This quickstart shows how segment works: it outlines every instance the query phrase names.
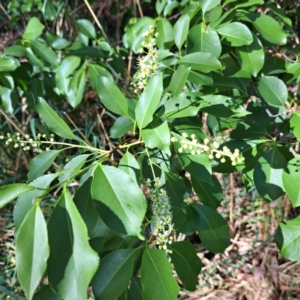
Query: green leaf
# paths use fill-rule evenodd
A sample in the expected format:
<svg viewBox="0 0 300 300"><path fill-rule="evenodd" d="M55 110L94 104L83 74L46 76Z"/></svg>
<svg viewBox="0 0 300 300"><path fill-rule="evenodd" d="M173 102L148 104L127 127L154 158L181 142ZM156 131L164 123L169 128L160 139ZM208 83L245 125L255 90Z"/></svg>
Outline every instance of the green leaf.
<svg viewBox="0 0 300 300"><path fill-rule="evenodd" d="M86 227L73 201L68 193L64 191L53 212L48 223L48 230L50 250L50 256L48 262L48 267L47 272L50 285L62 299L73 299L81 300L87 298L87 288L99 265L99 258L95 251L90 246L88 240L88 236Z"/></svg>
<svg viewBox="0 0 300 300"><path fill-rule="evenodd" d="M300 140L300 112L298 111L294 111L293 114L292 118L290 120L290 125L293 130L293 133L298 140Z"/></svg>
<svg viewBox="0 0 300 300"><path fill-rule="evenodd" d="M158 122L153 122L151 123L145 128L141 131L141 134L146 146L146 147L153 148L157 148L167 152L168 153L170 153L170 132L167 121L162 122L164 123Z"/></svg>
<svg viewBox="0 0 300 300"><path fill-rule="evenodd" d="M119 164L118 168L128 174L134 181L137 185L140 180L140 167L137 161L133 155L128 151L126 151L126 152L119 162Z"/></svg>
<svg viewBox="0 0 300 300"><path fill-rule="evenodd" d="M201 205L197 203L192 203L192 208L199 214L200 218L198 222L198 230L199 236L204 247L213 253L218 253L223 252L229 246L230 242L229 228L227 223L224 218L213 209L204 205Z"/></svg>
<svg viewBox="0 0 300 300"><path fill-rule="evenodd" d="M128 174L123 171L111 166L98 166L94 173L94 177L91 190L92 198L101 202L109 208L122 222L129 236L130 235L135 235L142 239L143 239L140 233L140 227L146 211L146 201L144 195Z"/></svg>
<svg viewBox="0 0 300 300"><path fill-rule="evenodd" d="M180 16L174 25L173 30L174 40L177 47L180 50L182 46L186 40L188 33L189 26L190 22L190 18L188 14L184 14Z"/></svg>
<svg viewBox="0 0 300 300"><path fill-rule="evenodd" d="M296 157L289 161L287 165L287 169L282 173L282 178L283 186L290 199L294 208L300 206L300 190L298 187L300 180L300 171L299 173L300 165L300 158Z"/></svg>
<svg viewBox="0 0 300 300"><path fill-rule="evenodd" d="M119 116L115 121L113 125L110 129L110 137L113 138L119 138L123 137L126 133L133 130L133 125L134 125L133 121L129 118L125 116Z"/></svg>
<svg viewBox="0 0 300 300"><path fill-rule="evenodd" d="M202 13L203 15L208 11L212 9L218 5L220 4L221 0L201 0L199 1L202 9Z"/></svg>
<svg viewBox="0 0 300 300"><path fill-rule="evenodd" d="M34 295L33 300L61 300L61 298L53 291L49 285L46 285L39 289L37 293Z"/></svg>
<svg viewBox="0 0 300 300"><path fill-rule="evenodd" d="M248 14L245 14L247 21L251 22L259 33L261 34L263 38L270 42L274 44L282 44L280 45L286 44L286 40L287 38L279 23L273 18L265 14L250 13L246 13Z"/></svg>
<svg viewBox="0 0 300 300"><path fill-rule="evenodd" d="M168 300L172 300L176 299L179 291L179 287L172 274L172 266L168 260L164 252L160 250L156 249L145 249L142 259L141 274L141 279L143 298L145 300L156 300L161 299Z"/></svg>
<svg viewBox="0 0 300 300"><path fill-rule="evenodd" d="M268 133L265 127L260 123L255 123L239 122L236 128L231 132L230 137L230 138L238 140L244 139L242 140L251 139L256 139L267 136L269 134Z"/></svg>
<svg viewBox="0 0 300 300"><path fill-rule="evenodd" d="M209 53L203 52L195 52L197 53L193 53L186 55L180 59L177 63L186 65L191 66L192 70L196 70L200 71L204 73L208 73L212 71L213 70L221 69L221 64L219 60L216 57Z"/></svg>
<svg viewBox="0 0 300 300"><path fill-rule="evenodd" d="M97 85L98 77L103 76L101 77L106 77L113 81L113 77L109 71L105 68L99 65L94 64L90 64L88 67L88 74L92 87L96 90Z"/></svg>
<svg viewBox="0 0 300 300"><path fill-rule="evenodd" d="M135 300L144 300L142 294L142 289L141 282L140 278L136 277L132 277L130 287L129 293L131 297L130 299Z"/></svg>
<svg viewBox="0 0 300 300"><path fill-rule="evenodd" d="M184 200L185 188L183 180L180 176L173 173L171 173L165 172L166 182L165 184L167 193L169 197L173 210L173 212L177 210L182 207L184 203L183 200Z"/></svg>
<svg viewBox="0 0 300 300"><path fill-rule="evenodd" d="M78 172L82 167L85 163L89 155L78 155L73 158L66 164L61 172L61 175L59 176L59 180L61 183L66 181L70 179L73 179L76 175L77 177Z"/></svg>
<svg viewBox="0 0 300 300"><path fill-rule="evenodd" d="M241 62L241 69L245 70L252 74L252 75L256 77L259 72L262 68L264 64L265 58L263 47L259 39L254 35L253 36L253 42L252 44L243 46L236 49L236 51L238 55Z"/></svg>
<svg viewBox="0 0 300 300"><path fill-rule="evenodd" d="M35 188L28 185L19 183L15 183L17 184L12 184L0 187L0 208L2 208L7 204L24 193L34 189Z"/></svg>
<svg viewBox="0 0 300 300"><path fill-rule="evenodd" d="M130 279L132 275L136 257L137 251L136 249L120 249L113 251L104 257L101 261L101 263L93 279L92 284L93 292L96 298L97 299L114 300L119 297L128 285Z"/></svg>
<svg viewBox="0 0 300 300"><path fill-rule="evenodd" d="M166 102L162 107L159 112L162 113L161 118L179 118L193 116L197 115L198 114L200 105L199 100L196 100L195 95L195 93L189 92L183 92L177 96L175 96L166 101Z"/></svg>
<svg viewBox="0 0 300 300"><path fill-rule="evenodd" d="M180 65L177 70L176 70L172 76L171 81L168 88L168 92L170 90L173 96L175 96L179 95L182 91L182 90L186 83L187 78L190 72L191 68L184 65Z"/></svg>
<svg viewBox="0 0 300 300"><path fill-rule="evenodd" d="M6 55L20 57L24 57L26 55L25 50L25 48L23 46L19 45L11 45L13 46L6 47L4 50L3 54Z"/></svg>
<svg viewBox="0 0 300 300"><path fill-rule="evenodd" d="M30 161L29 166L28 180L31 181L43 175L46 170L50 167L60 152L61 151L55 150L48 150L50 151L45 151L41 153L40 153Z"/></svg>
<svg viewBox="0 0 300 300"><path fill-rule="evenodd" d="M76 137L68 126L58 115L47 103L43 98L39 97L38 97L36 101L36 109L39 114L41 118L49 128L51 131L60 136L67 139L77 139L77 137Z"/></svg>
<svg viewBox="0 0 300 300"><path fill-rule="evenodd" d="M258 192L261 196L267 200L271 201L276 199L283 195L284 193L283 189L282 176L283 171L286 167L287 163L285 159L282 154L278 151L276 147L275 147L264 154L258 161L255 166L254 173L254 180L255 186Z"/></svg>
<svg viewBox="0 0 300 300"><path fill-rule="evenodd" d="M137 123L139 128L142 129L148 125L153 119L153 115L156 110L162 95L163 88L162 83L162 75L156 75L150 79L145 89L137 103L135 111Z"/></svg>
<svg viewBox="0 0 300 300"><path fill-rule="evenodd" d="M222 47L220 41L219 36L216 31L212 29L209 25L203 22L197 25L196 25L190 30L188 34L187 53L199 52L203 52L210 53L216 57L217 59L220 55L222 50Z"/></svg>
<svg viewBox="0 0 300 300"><path fill-rule="evenodd" d="M168 247L173 251L170 255L176 271L186 290L192 291L196 290L198 282L198 276L202 267L201 261L197 255L195 248L192 244L186 241L177 242L173 243Z"/></svg>
<svg viewBox="0 0 300 300"><path fill-rule="evenodd" d="M261 78L258 86L258 90L261 95L265 101L269 104L277 106L284 106L286 101L287 101L288 95L287 87L286 86L282 80L276 77L272 76L263 76L265 77Z"/></svg>
<svg viewBox="0 0 300 300"><path fill-rule="evenodd" d="M245 45L250 45L253 41L253 37L251 32L247 26L241 23L237 22L234 22L223 25L217 29L217 32L225 38L233 47L237 47Z"/></svg>
<svg viewBox="0 0 300 300"><path fill-rule="evenodd" d="M221 186L217 178L213 175L212 176L212 184L203 181L199 181L196 177L192 177L192 185L200 201L205 205L212 208L216 209L220 204L223 198L223 191Z"/></svg>
<svg viewBox="0 0 300 300"><path fill-rule="evenodd" d="M41 35L42 31L43 33L44 25L35 17L34 17L30 19L25 29L23 36L24 39L32 40L36 38Z"/></svg>
<svg viewBox="0 0 300 300"><path fill-rule="evenodd" d="M169 20L164 18L160 18L157 23L156 30L157 34L158 32L158 37L156 38L156 42L159 49L169 49L171 45L172 47L173 41L173 31L172 26Z"/></svg>
<svg viewBox="0 0 300 300"><path fill-rule="evenodd" d="M95 84L97 85L92 87L95 89L99 96L101 101L108 110L119 115L125 115L130 117L128 114L128 104L126 99L124 95L116 85L113 81L106 77L100 76L99 76L97 81L93 84L97 83Z"/></svg>
<svg viewBox="0 0 300 300"><path fill-rule="evenodd" d="M35 40L31 40L30 39L29 44L33 52L36 56L40 58L44 61L48 62L51 67L53 68L57 66L58 64L58 58L56 53L49 47L45 44L41 42Z"/></svg>
<svg viewBox="0 0 300 300"><path fill-rule="evenodd" d="M81 19L76 21L76 25L78 29L78 31L82 33L88 37L92 39L95 39L96 37L96 32L94 27L92 23L88 20L84 19Z"/></svg>
<svg viewBox="0 0 300 300"><path fill-rule="evenodd" d="M28 300L32 299L35 290L39 284L46 270L49 253L47 230L46 223L38 203L28 212L19 230L16 241L16 265L18 277L19 280Z"/></svg>
<svg viewBox="0 0 300 300"><path fill-rule="evenodd" d="M298 217L292 220L286 221L280 223L275 236L275 239L277 246L280 250L280 254L286 258L293 261L300 261L300 252L296 250L299 249L300 245L300 233L299 229L300 225L300 216L298 216Z"/></svg>
<svg viewBox="0 0 300 300"><path fill-rule="evenodd" d="M0 57L0 72L11 72L18 68L20 65L19 61L13 58L10 58Z"/></svg>

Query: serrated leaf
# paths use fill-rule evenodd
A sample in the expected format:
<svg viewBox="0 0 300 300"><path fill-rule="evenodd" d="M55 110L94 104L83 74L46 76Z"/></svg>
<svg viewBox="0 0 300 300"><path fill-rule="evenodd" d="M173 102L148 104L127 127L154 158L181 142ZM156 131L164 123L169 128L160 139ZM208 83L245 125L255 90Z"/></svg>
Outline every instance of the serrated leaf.
<svg viewBox="0 0 300 300"><path fill-rule="evenodd" d="M293 130L293 132L295 136L299 141L300 139L300 112L298 111L294 111L293 114L292 118L290 120L290 125Z"/></svg>
<svg viewBox="0 0 300 300"><path fill-rule="evenodd" d="M289 161L287 165L287 169L282 173L282 178L283 186L290 199L294 208L300 206L300 191L298 187L300 180L300 158L296 157Z"/></svg>
<svg viewBox="0 0 300 300"><path fill-rule="evenodd" d="M44 219L43 214L38 204L36 204L28 213L23 222L19 230L16 241L16 265L19 280L28 300L32 299L35 290L39 284L46 270L49 253L47 230L46 223Z"/></svg>
<svg viewBox="0 0 300 300"><path fill-rule="evenodd" d="M84 19L81 19L76 21L76 25L79 31L88 37L92 39L95 39L96 37L96 32L94 27L92 23L88 20Z"/></svg>
<svg viewBox="0 0 300 300"><path fill-rule="evenodd" d="M213 70L221 69L221 64L219 60L214 56L210 53L202 52L198 52L194 53L188 54L179 59L177 63L186 65L191 66L192 70L196 70L200 71L204 73L208 73L212 71Z"/></svg>
<svg viewBox="0 0 300 300"><path fill-rule="evenodd" d="M255 186L258 192L261 196L267 200L271 201L276 199L283 195L284 193L283 189L282 176L283 171L286 167L287 163L285 159L282 154L278 151L276 147L275 147L264 154L258 161L255 166L254 171L254 180Z"/></svg>
<svg viewBox="0 0 300 300"><path fill-rule="evenodd" d="M173 29L174 39L176 45L179 51L186 40L188 32L190 22L190 18L188 14L184 14L180 16L174 25Z"/></svg>
<svg viewBox="0 0 300 300"><path fill-rule="evenodd" d="M130 235L135 235L142 239L143 239L140 233L140 227L146 211L146 201L144 195L128 174L123 171L111 166L98 166L94 173L91 192L92 198L101 202L109 208L122 222L129 236Z"/></svg>
<svg viewBox="0 0 300 300"><path fill-rule="evenodd" d="M119 297L127 286L132 275L136 257L137 252L136 249L120 249L113 251L104 257L101 261L101 263L92 281L93 292L96 298L97 299L114 300Z"/></svg>
<svg viewBox="0 0 300 300"><path fill-rule="evenodd" d="M141 274L141 279L143 298L145 300L156 300L161 299L168 300L172 300L176 299L179 291L178 285L173 277L172 272L172 267L165 254L163 251L156 249L145 249L142 259Z"/></svg>
<svg viewBox="0 0 300 300"><path fill-rule="evenodd" d="M209 26L209 24L206 24L203 22L199 24L192 27L188 34L187 53L199 52L203 52L210 53L216 57L217 58L220 56L222 49L219 36L216 31Z"/></svg>
<svg viewBox="0 0 300 300"><path fill-rule="evenodd" d="M0 208L2 208L7 204L24 193L25 193L31 190L35 189L35 188L25 184L19 183L15 183L17 184L12 184L0 187Z"/></svg>
<svg viewBox="0 0 300 300"><path fill-rule="evenodd" d="M296 250L299 249L300 245L300 233L299 229L300 225L300 216L298 216L298 217L292 220L285 221L280 223L278 228L276 232L275 239L277 246L280 250L280 254L286 258L290 260L296 261L300 261L300 252Z"/></svg>
<svg viewBox="0 0 300 300"><path fill-rule="evenodd" d="M247 26L241 23L237 22L231 22L233 23L228 23L224 25L223 25L217 29L218 33L224 37L233 47L237 47L245 45L250 45L253 41L252 33L251 32Z"/></svg>
<svg viewBox="0 0 300 300"><path fill-rule="evenodd" d="M44 25L35 17L34 17L30 19L25 29L25 31L22 38L32 40L41 35L42 32L44 28Z"/></svg>
<svg viewBox="0 0 300 300"><path fill-rule="evenodd" d="M192 291L196 290L198 282L198 276L202 267L201 261L197 255L195 248L192 244L186 241L182 241L180 242L175 242L168 246L172 251L170 255L176 271L179 277L183 284L185 289Z"/></svg>
<svg viewBox="0 0 300 300"><path fill-rule="evenodd" d="M146 146L150 148L157 148L167 152L168 153L170 153L170 132L167 121L162 122L164 123L157 122L159 123L154 122L150 123L146 128L142 129L141 134Z"/></svg>
<svg viewBox="0 0 300 300"><path fill-rule="evenodd" d="M58 115L47 103L43 98L39 97L38 97L36 101L36 109L39 114L41 118L49 128L51 131L60 136L67 139L77 139L77 137L76 137L68 126Z"/></svg>
<svg viewBox="0 0 300 300"><path fill-rule="evenodd" d="M170 90L173 96L175 96L179 95L182 91L182 90L186 83L187 78L190 72L191 68L184 65L180 65L177 70L173 73L170 84L169 85L168 90Z"/></svg>
<svg viewBox="0 0 300 300"><path fill-rule="evenodd" d="M282 80L274 76L263 76L265 77L261 78L258 86L258 90L259 92L262 96L265 101L269 104L277 106L284 106L286 101L287 101L288 95L287 87L286 86Z"/></svg>
<svg viewBox="0 0 300 300"><path fill-rule="evenodd" d="M50 250L50 254L47 271L49 283L58 295L63 299L72 299L81 300L87 298L87 288L99 265L99 258L96 252L90 246L88 240L88 236L86 227L73 201L68 193L64 191L53 212L48 223L48 230Z"/></svg>
<svg viewBox="0 0 300 300"><path fill-rule="evenodd" d="M153 115L156 110L162 94L163 89L162 82L162 75L156 75L150 79L145 89L137 103L135 111L137 123L139 128L142 129L148 125L153 119Z"/></svg>
<svg viewBox="0 0 300 300"><path fill-rule="evenodd" d="M121 137L128 132L133 130L133 125L134 125L133 121L129 118L125 116L119 116L115 121L113 125L110 129L110 137L113 138L121 138Z"/></svg>
<svg viewBox="0 0 300 300"><path fill-rule="evenodd" d="M198 232L203 246L211 252L215 253L219 253L224 251L228 247L230 242L229 227L227 223L223 217L213 209L204 205L201 205L197 203L193 203L192 208L199 214L200 218L198 222Z"/></svg>
<svg viewBox="0 0 300 300"><path fill-rule="evenodd" d="M259 39L254 35L253 36L253 42L249 45L247 45L237 48L236 51L241 61L241 68L249 72L254 76L256 77L259 72L263 67L265 59L265 56L263 48L261 43Z"/></svg>
<svg viewBox="0 0 300 300"><path fill-rule="evenodd" d="M30 161L29 166L28 180L31 181L43 175L46 170L51 166L57 156L59 155L60 151L56 150L48 150L50 151L45 151L41 153L40 153Z"/></svg>

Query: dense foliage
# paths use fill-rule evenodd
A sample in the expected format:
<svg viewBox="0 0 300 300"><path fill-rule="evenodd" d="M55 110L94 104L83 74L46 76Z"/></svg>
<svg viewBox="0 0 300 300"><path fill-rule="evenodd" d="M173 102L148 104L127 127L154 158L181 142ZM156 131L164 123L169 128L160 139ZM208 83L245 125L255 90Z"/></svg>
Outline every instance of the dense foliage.
<svg viewBox="0 0 300 300"><path fill-rule="evenodd" d="M20 40L4 50L0 58L0 83L1 111L7 118L1 129L1 147L11 155L15 149L33 153L26 181L4 185L0 189L0 206L4 207L14 200L14 220L16 227L16 263L18 278L27 299L86 299L89 285L96 299L176 299L180 288L172 274L174 269L186 290L195 290L201 263L193 245L187 240L178 239L178 233L188 236L197 232L204 247L213 253L223 252L230 243L229 227L225 219L216 211L223 197L222 187L215 174L242 171L244 185L249 189L255 188L266 201L276 200L287 193L294 207L300 206L299 182L300 178L299 166L300 115L297 102L300 65L295 54L299 48L293 34L293 23L280 7L272 3L265 5L263 0L227 0L175 1L159 0L155 2L156 17L130 18L123 35L123 48L113 46L99 22L99 31L89 19L78 19L75 24L76 36L63 32L55 35L50 25L45 28L37 16L40 12L46 21L55 21L63 9L57 2L36 2L36 16L30 18ZM300 260L297 250L300 239L300 217L280 224L275 239L282 255L293 260ZM107 143L94 133L94 127L101 117L98 112L91 118L86 109L89 104L85 96L92 89L100 98L99 105L112 124L108 135L103 125L103 136ZM29 128L16 128L13 133L6 124L15 126L9 115L19 115L25 109L31 113ZM137 66L131 81L126 62L131 66L133 53L137 58ZM16 21L20 13L12 0L9 7ZM87 126L83 132L81 127L82 115ZM194 192L199 200L190 199Z"/></svg>

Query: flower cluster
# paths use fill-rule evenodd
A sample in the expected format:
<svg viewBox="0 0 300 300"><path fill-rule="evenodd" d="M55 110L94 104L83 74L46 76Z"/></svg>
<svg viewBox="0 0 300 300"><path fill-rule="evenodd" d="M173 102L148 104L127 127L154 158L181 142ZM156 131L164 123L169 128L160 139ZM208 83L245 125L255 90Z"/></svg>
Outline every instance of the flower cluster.
<svg viewBox="0 0 300 300"><path fill-rule="evenodd" d="M158 33L154 33L154 27L150 26L148 31L143 34L143 37L147 40L142 42L142 47L144 47L139 50L141 54L145 53L146 55L139 58L138 61L138 65L139 67L133 78L133 85L135 89L135 93L142 92L146 85L149 79L155 75L157 70L158 64L157 59L158 55L158 51L156 47L156 38L158 35Z"/></svg>
<svg viewBox="0 0 300 300"><path fill-rule="evenodd" d="M21 148L25 151L27 151L31 150L35 152L39 153L50 150L50 148L53 142L55 142L54 138L54 134L51 134L49 140L46 135L47 134L38 134L36 140L27 134L24 137L19 133L12 134L8 133L5 135L0 135L0 140L5 140L5 144L7 145L11 145L12 144L14 148ZM40 147L44 144L47 144L47 146L44 150Z"/></svg>
<svg viewBox="0 0 300 300"><path fill-rule="evenodd" d="M168 244L172 243L173 238L171 234L174 230L174 224L172 224L172 215L170 202L166 192L164 189L158 188L161 186L161 182L159 178L154 178L154 188L152 187L152 183L150 179L147 179L146 184L150 189L150 194L151 206L153 214L151 221L151 229L153 233L157 238L156 242L159 249L163 249L167 255L173 252L168 248Z"/></svg>
<svg viewBox="0 0 300 300"><path fill-rule="evenodd" d="M231 164L234 166L243 162L244 160L239 150L240 149L236 149L232 152L227 146L223 146L221 150L220 148L219 150L221 139L223 139L218 137L212 141L210 141L207 138L203 140L203 143L201 143L197 140L195 135L193 133L190 137L189 141L187 133L182 133L182 139L178 140L174 137L171 138L171 142L178 142L182 145L178 150L179 154L180 153L188 151L192 154L200 154L205 153L209 159L215 159L213 158L220 159L220 163L225 163L227 158L231 159Z"/></svg>

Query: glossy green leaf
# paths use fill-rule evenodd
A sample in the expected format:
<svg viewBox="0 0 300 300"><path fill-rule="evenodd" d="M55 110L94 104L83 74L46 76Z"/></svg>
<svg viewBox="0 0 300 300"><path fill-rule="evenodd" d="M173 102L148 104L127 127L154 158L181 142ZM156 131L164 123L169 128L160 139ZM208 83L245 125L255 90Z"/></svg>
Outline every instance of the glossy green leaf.
<svg viewBox="0 0 300 300"><path fill-rule="evenodd" d="M76 299L81 300L87 298L87 288L97 269L99 264L99 258L95 251L90 246L88 240L88 236L86 227L73 201L68 193L64 191L53 212L48 223L48 231L50 250L50 254L47 271L49 283L58 295L63 299Z"/></svg>
<svg viewBox="0 0 300 300"><path fill-rule="evenodd" d="M6 47L4 50L3 54L6 55L20 57L24 57L26 55L25 50L25 48L23 46L19 45L11 45L13 46Z"/></svg>
<svg viewBox="0 0 300 300"><path fill-rule="evenodd" d="M283 171L286 167L287 163L283 155L278 151L276 147L275 147L264 154L258 161L255 166L254 173L254 180L255 186L258 192L261 196L267 200L271 201L276 199L283 195L284 193L283 189L282 176Z"/></svg>
<svg viewBox="0 0 300 300"><path fill-rule="evenodd" d="M179 291L178 285L173 277L172 272L172 266L168 260L164 252L160 250L156 249L145 249L142 259L141 274L141 279L143 298L145 300L156 300L161 299L168 300L172 300L176 299Z"/></svg>
<svg viewBox="0 0 300 300"><path fill-rule="evenodd" d="M220 204L223 198L223 191L221 185L218 180L213 174L212 177L212 182L211 184L207 182L201 181L198 180L197 177L192 177L192 185L200 201L205 205L212 208L216 209Z"/></svg>
<svg viewBox="0 0 300 300"><path fill-rule="evenodd" d="M184 200L185 188L183 180L179 175L172 173L170 173L166 172L165 174L166 180L165 187L173 209L178 210L178 208L182 207L184 203L183 200Z"/></svg>
<svg viewBox="0 0 300 300"><path fill-rule="evenodd" d="M101 101L108 110L119 115L123 115L128 116L128 104L126 99L124 95L113 81L106 77L100 76L99 76L97 81L94 84L96 83L95 89L99 96Z"/></svg>
<svg viewBox="0 0 300 300"><path fill-rule="evenodd" d="M212 9L218 5L220 4L221 0L201 0L199 1L201 6L202 12L203 15L208 11Z"/></svg>
<svg viewBox="0 0 300 300"><path fill-rule="evenodd" d="M204 19L206 24L215 22L216 21L220 18L223 12L223 10L222 5L219 4L211 10L205 13Z"/></svg>
<svg viewBox="0 0 300 300"><path fill-rule="evenodd" d="M258 90L261 95L265 101L269 104L277 106L284 106L285 102L287 101L288 95L287 87L286 86L282 80L274 76L263 76L265 77L261 78L258 86Z"/></svg>
<svg viewBox="0 0 300 300"><path fill-rule="evenodd" d="M129 299L132 300L143 300L142 291L141 281L139 277L132 277L130 287L129 293L131 298Z"/></svg>
<svg viewBox="0 0 300 300"><path fill-rule="evenodd" d="M73 158L66 164L61 172L61 176L60 174L59 179L60 182L64 182L70 179L73 179L78 173L78 172L82 167L85 163L89 155L83 155L78 155Z"/></svg>
<svg viewBox="0 0 300 300"><path fill-rule="evenodd" d="M298 140L300 140L300 112L298 111L294 111L291 119L290 120L290 125L293 130L293 133Z"/></svg>
<svg viewBox="0 0 300 300"><path fill-rule="evenodd" d="M166 0L157 0L155 4L155 8L158 15L160 15L164 9L164 8L166 5L168 1Z"/></svg>
<svg viewBox="0 0 300 300"><path fill-rule="evenodd" d="M123 137L126 133L133 130L133 125L134 125L133 121L129 118L125 116L119 116L115 121L113 125L110 129L110 137L113 138L119 138Z"/></svg>
<svg viewBox="0 0 300 300"><path fill-rule="evenodd" d="M141 131L141 134L146 146L150 148L156 148L160 149L169 153L170 151L170 137L171 139L169 127L167 121L162 122L164 123L157 122L159 123L153 122L151 123L145 128Z"/></svg>
<svg viewBox="0 0 300 300"><path fill-rule="evenodd" d="M76 25L79 31L88 37L92 39L95 39L96 37L96 32L94 27L92 23L88 20L84 19L81 19L76 21Z"/></svg>
<svg viewBox="0 0 300 300"><path fill-rule="evenodd" d="M192 70L196 70L200 71L204 73L208 73L212 71L213 70L221 69L221 64L219 60L216 57L209 53L203 52L195 52L197 53L193 53L186 55L176 62L179 64L183 64L189 66L191 66Z"/></svg>
<svg viewBox="0 0 300 300"><path fill-rule="evenodd" d="M24 39L32 40L36 38L41 35L42 31L43 33L44 25L35 17L34 17L30 19L25 29L23 36Z"/></svg>
<svg viewBox="0 0 300 300"><path fill-rule="evenodd" d="M34 189L35 188L28 185L20 183L15 183L17 184L12 184L0 187L0 208L2 208L7 204L21 195L23 195L22 194Z"/></svg>
<svg viewBox="0 0 300 300"><path fill-rule="evenodd" d="M294 208L300 206L300 190L298 187L300 180L300 158L296 157L289 161L287 165L287 169L282 173L282 178L283 186L290 199Z"/></svg>
<svg viewBox="0 0 300 300"><path fill-rule="evenodd" d="M26 295L26 299L32 299L33 294L43 276L47 266L47 261L49 254L49 250L46 223L44 219L43 214L38 204L36 204L28 213L23 222L19 230L16 241L16 263L18 278Z"/></svg>
<svg viewBox="0 0 300 300"><path fill-rule="evenodd" d="M104 257L101 261L101 263L92 281L93 292L96 298L97 299L114 300L119 297L124 290L128 285L130 279L132 275L136 257L137 251L134 249L120 249L113 251Z"/></svg>
<svg viewBox="0 0 300 300"><path fill-rule="evenodd" d="M55 67L58 65L58 58L56 53L49 47L45 44L41 42L35 40L31 40L30 39L29 44L33 52L36 56L40 58L44 61L48 62L50 66L54 68Z"/></svg>
<svg viewBox="0 0 300 300"><path fill-rule="evenodd" d="M300 245L300 233L299 229L300 223L300 216L298 216L298 217L292 220L285 221L280 223L275 236L275 239L277 246L280 250L280 254L286 258L293 261L300 261L300 252L296 250L299 249Z"/></svg>
<svg viewBox="0 0 300 300"><path fill-rule="evenodd" d="M36 100L36 109L39 114L41 118L49 128L51 131L60 136L67 139L76 139L76 137L66 123L58 115L47 103L43 98L39 97Z"/></svg>
<svg viewBox="0 0 300 300"><path fill-rule="evenodd" d="M142 129L148 125L153 119L153 115L156 110L162 95L163 88L162 83L162 75L156 75L150 79L136 106L135 112L136 116L137 123L139 128Z"/></svg>
<svg viewBox="0 0 300 300"><path fill-rule="evenodd" d="M18 68L20 65L19 61L13 58L10 58L0 57L0 72L11 72Z"/></svg>
<svg viewBox="0 0 300 300"><path fill-rule="evenodd" d="M286 40L287 38L280 25L275 19L265 14L249 13L247 13L246 16L247 17L249 22L251 22L264 39L274 44L286 44Z"/></svg>
<svg viewBox="0 0 300 300"><path fill-rule="evenodd" d="M38 292L34 295L33 300L61 300L61 298L53 291L49 285L46 285L44 286L38 290Z"/></svg>
<svg viewBox="0 0 300 300"><path fill-rule="evenodd" d="M25 56L30 63L34 66L36 66L43 69L44 67L44 62L41 61L33 52L31 48L27 47L25 49L25 53L26 55Z"/></svg>
<svg viewBox="0 0 300 300"><path fill-rule="evenodd" d="M91 190L92 198L101 202L105 205L120 219L129 235L135 235L142 239L143 239L140 233L140 227L146 211L146 202L145 197L141 191L128 174L121 170L110 166L98 166L94 173L94 177Z"/></svg>
<svg viewBox="0 0 300 300"><path fill-rule="evenodd" d="M113 77L109 71L105 68L99 65L94 64L90 64L88 67L88 74L92 87L96 90L97 85L98 77L103 76L101 77L106 77L113 81Z"/></svg>
<svg viewBox="0 0 300 300"><path fill-rule="evenodd" d="M237 3L235 7L237 8L248 7L261 4L263 5L265 3L264 0L246 0L248 1L241 0L237 0L239 1L234 0L234 2L238 2ZM227 1L225 2L230 2L228 1Z"/></svg>
<svg viewBox="0 0 300 300"><path fill-rule="evenodd" d="M265 55L264 52L262 45L260 41L257 37L253 35L253 42L249 45L247 45L237 48L236 51L238 55L241 62L241 68L249 72L254 76L256 77L259 72L262 68L264 64Z"/></svg>
<svg viewBox="0 0 300 300"><path fill-rule="evenodd" d="M188 14L184 14L180 16L174 25L173 30L174 40L177 47L180 50L182 46L186 40L188 33L189 26L190 22L190 18Z"/></svg>
<svg viewBox="0 0 300 300"><path fill-rule="evenodd" d="M268 133L265 127L260 123L253 123L239 122L236 128L231 132L230 137L233 139L239 140L252 139L256 139L267 136L269 134Z"/></svg>
<svg viewBox="0 0 300 300"><path fill-rule="evenodd" d="M179 95L182 91L182 90L186 83L187 78L190 72L191 68L184 65L180 65L177 70L176 70L172 76L171 81L168 88L169 89L173 96L175 96Z"/></svg>
<svg viewBox="0 0 300 300"><path fill-rule="evenodd" d="M138 183L140 179L140 167L135 157L128 151L126 151L126 152L119 162L119 164L118 168L123 171L127 173L136 183Z"/></svg>
<svg viewBox="0 0 300 300"><path fill-rule="evenodd" d="M198 223L198 230L199 236L204 247L213 253L218 253L222 252L229 246L230 242L229 227L227 223L223 217L212 208L197 203L193 203L192 208L198 213L200 217Z"/></svg>
<svg viewBox="0 0 300 300"><path fill-rule="evenodd" d="M70 45L70 42L67 40L63 38L57 38L52 44L51 42L51 46L53 49L60 50L64 49Z"/></svg>
<svg viewBox="0 0 300 300"><path fill-rule="evenodd" d="M233 23L229 23L222 26L217 29L218 33L224 37L233 47L237 47L245 45L250 45L253 41L253 37L251 32L247 26L241 23L237 22L231 22Z"/></svg>
<svg viewBox="0 0 300 300"><path fill-rule="evenodd" d="M28 180L31 181L43 175L46 170L51 166L57 156L59 155L60 151L56 150L48 150L50 151L45 151L41 153L40 153L30 161L29 166Z"/></svg>
<svg viewBox="0 0 300 300"><path fill-rule="evenodd" d="M169 20L164 18L162 18L158 20L156 28L156 32L158 33L158 37L156 38L156 42L159 49L169 49L169 48L173 43L173 31L172 26Z"/></svg>
<svg viewBox="0 0 300 300"><path fill-rule="evenodd" d="M216 31L209 26L209 25L203 22L199 24L192 27L188 34L187 53L199 52L203 52L210 53L216 57L218 58L220 56L222 49L219 36Z"/></svg>
<svg viewBox="0 0 300 300"><path fill-rule="evenodd" d="M182 241L180 242L176 242L172 243L169 247L172 251L170 255L176 271L179 277L183 284L185 289L192 291L196 290L198 282L198 276L200 272L202 265L201 261L197 255L195 248L192 244L186 241Z"/></svg>

